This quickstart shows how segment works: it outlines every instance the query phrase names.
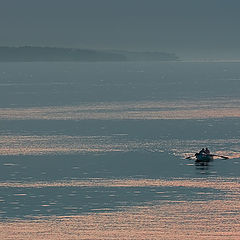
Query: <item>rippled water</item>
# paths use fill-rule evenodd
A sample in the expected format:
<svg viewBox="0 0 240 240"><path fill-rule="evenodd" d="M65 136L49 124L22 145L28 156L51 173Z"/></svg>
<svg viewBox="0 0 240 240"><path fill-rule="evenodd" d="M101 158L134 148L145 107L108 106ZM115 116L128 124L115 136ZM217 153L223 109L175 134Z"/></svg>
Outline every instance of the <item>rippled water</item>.
<svg viewBox="0 0 240 240"><path fill-rule="evenodd" d="M165 63L0 63L0 70L0 191L0 239L138 239L240 239L240 173L240 97L240 63ZM207 164L195 164L194 159L184 159L188 156L192 156L203 147L209 147L214 154L228 156L227 160L219 157Z"/></svg>

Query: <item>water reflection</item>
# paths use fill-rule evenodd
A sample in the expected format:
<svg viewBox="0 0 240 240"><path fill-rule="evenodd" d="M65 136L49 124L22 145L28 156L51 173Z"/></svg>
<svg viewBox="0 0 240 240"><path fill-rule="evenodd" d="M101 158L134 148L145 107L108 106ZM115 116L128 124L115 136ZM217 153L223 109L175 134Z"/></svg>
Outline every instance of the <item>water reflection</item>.
<svg viewBox="0 0 240 240"><path fill-rule="evenodd" d="M2 135L0 141L0 155L52 155L61 154L84 153L97 153L120 152L156 152L160 153L165 151L184 158L190 156L199 149L199 146L209 146L216 149L215 154L227 156L231 159L236 159L240 157L239 148L240 150L240 140L235 138L221 139L188 140L180 139L182 140L174 139L162 139L140 138L131 138L125 134L112 134L114 135L102 136L79 136L57 135L45 135L41 136L37 135L27 135L23 136L15 135Z"/></svg>
<svg viewBox="0 0 240 240"><path fill-rule="evenodd" d="M30 188L46 189L58 186L58 188L64 189L66 197L66 186L77 186L79 189L71 190L71 197L77 196L82 185L87 190L84 194L86 200L86 204L91 204L94 197L94 192L98 195L102 191L108 190L103 195L108 193L108 198L118 198L114 200L117 206L113 212L112 205L92 205L92 209L86 214L80 213L79 208L83 208L85 203L82 202L78 205L74 205L74 201L67 201L60 207L59 203L65 196L61 194L55 196L51 201L48 195L48 201L44 201L44 195L38 195L35 199L42 199L37 208L35 208L31 216L27 216L23 219L10 218L0 221L0 239L40 239L58 240L73 239L143 239L178 239L222 239L227 240L231 239L236 240L240 238L240 200L240 178L213 178L211 179L174 179L170 180L158 179L117 179L113 180L101 179L95 179L82 181L46 183L7 183L1 186L9 187L13 189L19 189L19 193L15 194L15 200L11 202L14 212L19 208L30 208L31 204L25 207L19 199L33 196L28 193ZM119 191L124 187L124 195L129 192L132 192L131 198L123 199L119 202ZM134 200L134 193L136 196L135 200L144 195L145 201L142 199L138 202ZM54 207L58 207L58 216L55 215ZM59 215L59 207L63 208L62 215ZM149 199L146 197L152 192ZM86 187L90 187L93 191ZM105 188L99 188L101 186Z"/></svg>
<svg viewBox="0 0 240 240"><path fill-rule="evenodd" d="M226 64L144 63L89 64L56 64L42 63L26 64L1 64L2 72L0 119L1 123L0 154L1 158L0 167L0 239L9 240L47 239L51 240L98 239L149 239L164 240L223 239L229 240L240 239L239 221L240 201L239 159L240 155L239 124L240 111L239 86L239 64ZM200 147L209 147L215 154L230 156L229 161L216 159L211 165L195 166L194 161L183 159L199 150Z"/></svg>
<svg viewBox="0 0 240 240"><path fill-rule="evenodd" d="M91 103L74 106L57 106L43 107L21 108L0 108L0 119L15 120L45 119L46 120L84 120L89 119L108 120L139 119L145 120L162 119L200 119L223 118L240 118L240 99L226 100L217 100L209 99L211 100L191 101L149 101L127 102Z"/></svg>
<svg viewBox="0 0 240 240"><path fill-rule="evenodd" d="M197 172L198 175L199 173L205 175L209 175L211 173L210 170L210 166L209 162L195 162L195 165Z"/></svg>

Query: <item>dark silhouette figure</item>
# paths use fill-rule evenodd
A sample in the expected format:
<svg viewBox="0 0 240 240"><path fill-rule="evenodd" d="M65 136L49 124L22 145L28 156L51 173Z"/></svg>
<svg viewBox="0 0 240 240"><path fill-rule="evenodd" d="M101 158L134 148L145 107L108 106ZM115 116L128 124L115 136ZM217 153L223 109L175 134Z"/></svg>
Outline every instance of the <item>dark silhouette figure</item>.
<svg viewBox="0 0 240 240"><path fill-rule="evenodd" d="M210 154L210 150L207 148L206 147L205 152L206 154Z"/></svg>

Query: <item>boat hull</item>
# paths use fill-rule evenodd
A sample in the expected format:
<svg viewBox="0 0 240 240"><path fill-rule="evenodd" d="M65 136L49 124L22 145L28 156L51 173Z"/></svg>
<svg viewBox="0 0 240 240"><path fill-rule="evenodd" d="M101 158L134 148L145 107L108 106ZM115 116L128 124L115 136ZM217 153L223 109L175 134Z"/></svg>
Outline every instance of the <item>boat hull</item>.
<svg viewBox="0 0 240 240"><path fill-rule="evenodd" d="M213 156L212 155L204 154L197 154L195 155L196 157L196 161L199 162L208 162L213 160Z"/></svg>

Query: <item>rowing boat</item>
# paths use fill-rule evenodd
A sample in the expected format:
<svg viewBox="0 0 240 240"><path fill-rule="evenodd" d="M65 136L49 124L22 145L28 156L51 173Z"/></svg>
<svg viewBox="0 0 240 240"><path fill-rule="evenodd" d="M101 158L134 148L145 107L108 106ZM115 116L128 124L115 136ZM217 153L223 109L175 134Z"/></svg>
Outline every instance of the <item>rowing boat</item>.
<svg viewBox="0 0 240 240"><path fill-rule="evenodd" d="M213 160L213 155L211 154L200 153L196 153L195 155L196 157L196 161L199 162L208 162Z"/></svg>

